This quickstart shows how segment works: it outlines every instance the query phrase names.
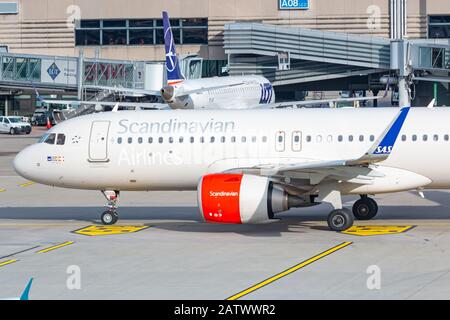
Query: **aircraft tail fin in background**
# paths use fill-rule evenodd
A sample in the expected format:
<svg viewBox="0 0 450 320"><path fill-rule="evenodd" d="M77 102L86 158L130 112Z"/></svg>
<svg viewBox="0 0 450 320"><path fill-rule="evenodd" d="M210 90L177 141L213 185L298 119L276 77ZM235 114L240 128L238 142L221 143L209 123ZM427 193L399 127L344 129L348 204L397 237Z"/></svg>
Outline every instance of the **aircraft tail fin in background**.
<svg viewBox="0 0 450 320"><path fill-rule="evenodd" d="M29 300L29 291L30 291L33 280L33 278L31 278L28 283L21 296L20 295L20 300Z"/></svg>
<svg viewBox="0 0 450 320"><path fill-rule="evenodd" d="M181 72L178 59L176 53L175 44L173 35L168 14L166 11L162 11L163 21L164 35L165 49L166 65L168 85L174 84L178 82L182 82L184 78Z"/></svg>

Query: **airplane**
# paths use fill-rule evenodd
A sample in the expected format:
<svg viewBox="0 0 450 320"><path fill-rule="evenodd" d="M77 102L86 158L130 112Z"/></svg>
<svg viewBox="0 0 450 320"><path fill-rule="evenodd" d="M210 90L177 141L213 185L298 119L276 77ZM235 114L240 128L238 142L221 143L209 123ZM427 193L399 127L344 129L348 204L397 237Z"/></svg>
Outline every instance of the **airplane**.
<svg viewBox="0 0 450 320"><path fill-rule="evenodd" d="M185 79L181 71L179 61L176 52L175 44L168 13L164 11L162 12L165 49L165 64L167 75L167 84L158 92L142 89L114 88L115 91L126 95L128 94L146 96L144 95L159 95L171 108L178 109L238 109L255 108L261 105L273 103L275 100L275 92L269 80L262 76L254 75L218 77L195 79ZM103 89L111 89L104 86Z"/></svg>
<svg viewBox="0 0 450 320"><path fill-rule="evenodd" d="M404 108L314 109L226 110L194 110L116 111L100 114L91 114L68 120L49 130L39 142L24 149L15 158L13 164L17 173L26 179L51 186L101 191L107 200L108 209L101 215L102 223L108 225L118 222L118 199L120 191L185 190L197 190L199 208L204 221L218 223L261 223L274 219L275 215L295 207L308 207L327 202L333 209L326 218L329 228L335 231L345 230L353 225L354 219L367 220L377 216L378 205L369 195L414 190L421 194L425 188L450 189L450 177L447 168L450 161L449 134L450 111L445 108ZM359 195L360 199L354 203L351 211L342 205L341 195Z"/></svg>
<svg viewBox="0 0 450 320"><path fill-rule="evenodd" d="M29 294L33 280L33 278L31 278L28 283L21 295L20 297L15 297L11 298L1 299L0 300L29 300Z"/></svg>

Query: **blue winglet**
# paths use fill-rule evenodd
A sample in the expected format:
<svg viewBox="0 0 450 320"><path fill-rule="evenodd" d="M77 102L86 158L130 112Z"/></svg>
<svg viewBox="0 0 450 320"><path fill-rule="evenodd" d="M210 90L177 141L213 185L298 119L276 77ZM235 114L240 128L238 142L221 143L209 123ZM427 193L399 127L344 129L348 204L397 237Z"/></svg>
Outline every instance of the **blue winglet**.
<svg viewBox="0 0 450 320"><path fill-rule="evenodd" d="M382 140L373 152L373 154L382 155L389 155L391 152L401 129L404 123L408 113L411 107L403 107L397 117L385 135Z"/></svg>
<svg viewBox="0 0 450 320"><path fill-rule="evenodd" d="M31 278L28 283L20 298L20 300L29 300L29 291L30 291L33 280L33 278Z"/></svg>

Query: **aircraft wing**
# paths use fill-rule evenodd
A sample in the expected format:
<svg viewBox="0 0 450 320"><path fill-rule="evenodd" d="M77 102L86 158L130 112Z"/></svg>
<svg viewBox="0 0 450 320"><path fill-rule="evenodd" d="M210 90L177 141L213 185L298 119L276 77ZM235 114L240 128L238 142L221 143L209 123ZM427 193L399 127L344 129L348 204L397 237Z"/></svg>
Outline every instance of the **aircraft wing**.
<svg viewBox="0 0 450 320"><path fill-rule="evenodd" d="M136 89L120 87L95 86L91 86L87 85L89 86L84 86L85 88L90 89L99 89L124 95L141 96L151 95L154 96L160 96L161 94L159 90L158 91L154 90Z"/></svg>
<svg viewBox="0 0 450 320"><path fill-rule="evenodd" d="M383 96L374 96L372 97L364 97L342 98L330 99L312 100L296 101L292 101L263 105L264 108L281 108L292 107L296 108L314 105L327 104L334 104L340 102L347 102L362 101L375 100L385 97Z"/></svg>
<svg viewBox="0 0 450 320"><path fill-rule="evenodd" d="M240 171L253 172L256 170L260 175L274 177L291 173L299 173L308 174L311 179L316 184L327 177L337 180L344 180L362 184L367 184L376 177L383 176L383 174L377 172L372 165L373 164L387 159L391 153L397 138L409 111L410 107L402 108L383 133L365 153L359 157L351 159L315 160L298 163L284 164L267 164L244 168L229 170L232 171Z"/></svg>
<svg viewBox="0 0 450 320"><path fill-rule="evenodd" d="M167 110L171 109L167 104L161 103L145 103L139 102L141 103L129 102L104 102L100 101L98 102L88 101L84 101L80 104L86 104L109 106L114 106L118 105L120 107L135 107L137 111L138 110L147 109Z"/></svg>
<svg viewBox="0 0 450 320"><path fill-rule="evenodd" d="M236 83L224 85L208 87L204 87L196 89L183 91L177 94L178 97L192 94L201 93L209 91L221 89L226 88L233 87L245 84L244 82L236 82Z"/></svg>

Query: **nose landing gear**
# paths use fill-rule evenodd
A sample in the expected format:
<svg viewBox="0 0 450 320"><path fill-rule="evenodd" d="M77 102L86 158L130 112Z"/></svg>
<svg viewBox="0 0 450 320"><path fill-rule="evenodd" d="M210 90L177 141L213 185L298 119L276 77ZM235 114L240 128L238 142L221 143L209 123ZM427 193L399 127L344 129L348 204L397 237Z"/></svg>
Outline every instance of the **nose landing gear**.
<svg viewBox="0 0 450 320"><path fill-rule="evenodd" d="M102 191L103 196L104 195L108 202L105 206L108 208L101 216L101 220L104 225L111 225L115 224L118 220L117 206L118 198L120 193L119 191L111 190L106 190Z"/></svg>

